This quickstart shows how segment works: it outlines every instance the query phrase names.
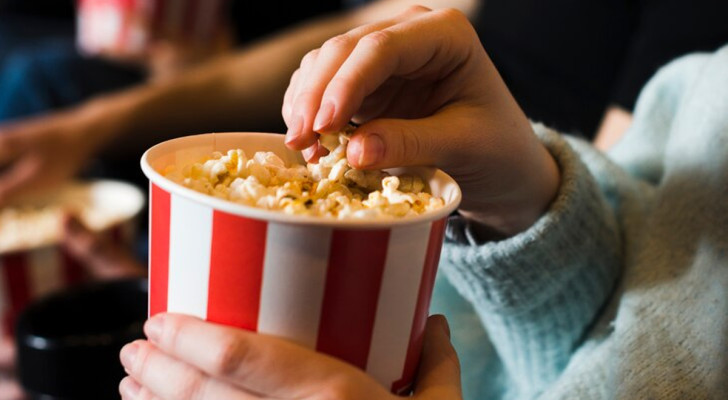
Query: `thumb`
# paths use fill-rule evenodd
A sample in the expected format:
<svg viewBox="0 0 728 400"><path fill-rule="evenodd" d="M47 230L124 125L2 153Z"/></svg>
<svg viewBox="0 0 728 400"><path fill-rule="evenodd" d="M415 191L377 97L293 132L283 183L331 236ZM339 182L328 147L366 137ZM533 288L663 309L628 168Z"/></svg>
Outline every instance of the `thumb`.
<svg viewBox="0 0 728 400"><path fill-rule="evenodd" d="M460 119L450 113L442 112L426 118L409 120L401 119L378 119L370 121L356 129L348 145L347 157L351 165L360 169L400 167L405 166L436 165L450 153L451 149L457 149L457 137L445 134L445 132L459 132L453 127Z"/></svg>
<svg viewBox="0 0 728 400"><path fill-rule="evenodd" d="M428 319L426 328L422 359L416 382L414 398L422 400L427 399L462 399L460 375L460 367L457 355L450 341L450 331L446 318L441 315L434 315Z"/></svg>

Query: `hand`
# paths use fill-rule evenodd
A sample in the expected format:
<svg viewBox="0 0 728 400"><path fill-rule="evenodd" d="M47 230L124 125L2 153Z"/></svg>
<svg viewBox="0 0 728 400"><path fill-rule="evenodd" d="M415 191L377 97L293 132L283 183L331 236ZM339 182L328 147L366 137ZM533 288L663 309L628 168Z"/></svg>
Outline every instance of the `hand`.
<svg viewBox="0 0 728 400"><path fill-rule="evenodd" d="M119 279L130 277L143 277L146 273L146 268L136 260L130 250L121 243L114 241L110 232L93 232L87 229L79 220L72 216L68 216L64 222L64 236L62 245L85 269L91 278L101 280Z"/></svg>
<svg viewBox="0 0 728 400"><path fill-rule="evenodd" d="M123 400L182 400L211 399L242 400L265 399L330 399L349 400L398 399L362 371L339 360L317 353L281 339L208 323L192 317L169 314L162 314L149 319L144 329L150 341L136 341L124 347L120 355L122 363L130 376L121 381L120 390ZM428 319L422 360L413 400L461 400L459 368L457 357L449 341L449 330L444 317L439 316Z"/></svg>
<svg viewBox="0 0 728 400"><path fill-rule="evenodd" d="M462 213L498 236L509 236L526 229L543 213L554 197L558 187L559 175L556 163L535 136L528 121L510 94L481 45L477 35L463 14L454 10L432 11L423 7L415 7L392 19L360 27L327 41L322 47L307 54L294 74L285 96L282 112L289 129L286 140L289 147L304 151L304 156L312 162L325 153L314 132L329 133L338 131L352 119L363 124L356 131L349 145L347 156L350 163L357 168L383 168L414 165L432 165L443 169L457 180L463 192Z"/></svg>
<svg viewBox="0 0 728 400"><path fill-rule="evenodd" d="M63 112L0 126L0 207L22 196L49 190L58 186L77 172L101 143L104 139L103 126L112 120L112 116L105 118L97 118L99 110L95 105L70 112Z"/></svg>
<svg viewBox="0 0 728 400"><path fill-rule="evenodd" d="M0 339L0 400L21 400L26 398L15 376L15 359L16 352L15 345L15 341L13 337L4 334Z"/></svg>

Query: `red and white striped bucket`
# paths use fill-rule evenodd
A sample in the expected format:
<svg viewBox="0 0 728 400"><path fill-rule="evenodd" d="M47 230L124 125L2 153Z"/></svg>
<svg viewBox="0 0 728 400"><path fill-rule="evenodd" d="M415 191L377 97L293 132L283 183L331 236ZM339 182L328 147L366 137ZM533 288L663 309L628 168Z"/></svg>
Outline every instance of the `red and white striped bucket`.
<svg viewBox="0 0 728 400"><path fill-rule="evenodd" d="M162 143L148 150L142 158L142 167L150 182L150 316L162 312L174 312L192 315L214 322L286 338L307 347L342 359L364 370L395 393L404 393L410 388L419 359L427 316L447 218L460 202L460 190L452 179L441 171L430 168L412 168L408 170L426 179L433 194L445 198L446 207L433 213L400 220L333 220L304 216L296 216L239 205L193 191L164 178L159 172L172 165L183 165L198 161L212 152L240 148L250 155L258 151L273 151L287 162L304 162L300 154L286 149L283 135L256 133L222 133L184 137Z"/></svg>
<svg viewBox="0 0 728 400"><path fill-rule="evenodd" d="M16 320L19 315L32 301L45 295L83 281L87 278L84 268L57 243L45 243L27 248L14 248L0 251L0 334L13 335ZM99 208L108 207L118 210L117 205L123 210L124 219L110 226L102 227L104 234L109 235L112 240L123 245L131 245L134 238L137 224L136 218L144 205L143 193L137 188L125 183L110 181L99 181L89 184L89 190L94 198L94 203L106 202L106 205L98 204ZM59 233L58 242L62 238Z"/></svg>
<svg viewBox="0 0 728 400"><path fill-rule="evenodd" d="M223 21L224 9L228 0L77 0L77 39L79 47L86 54L120 53L125 54L138 54L144 51L152 40L162 38L182 40L202 43L212 40L219 31Z"/></svg>

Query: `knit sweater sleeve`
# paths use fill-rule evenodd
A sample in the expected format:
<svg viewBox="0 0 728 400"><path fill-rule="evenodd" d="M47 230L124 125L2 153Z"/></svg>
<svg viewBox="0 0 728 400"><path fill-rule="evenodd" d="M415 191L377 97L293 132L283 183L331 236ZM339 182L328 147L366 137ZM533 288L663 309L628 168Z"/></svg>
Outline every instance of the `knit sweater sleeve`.
<svg viewBox="0 0 728 400"><path fill-rule="evenodd" d="M561 185L556 199L545 215L526 231L503 241L479 243L464 219L455 216L449 225L441 265L443 272L462 295L474 305L518 393L519 398L533 397L556 379L610 295L619 274L622 253L620 234L614 209L587 168L567 140L537 123L533 129L558 163L561 173Z"/></svg>

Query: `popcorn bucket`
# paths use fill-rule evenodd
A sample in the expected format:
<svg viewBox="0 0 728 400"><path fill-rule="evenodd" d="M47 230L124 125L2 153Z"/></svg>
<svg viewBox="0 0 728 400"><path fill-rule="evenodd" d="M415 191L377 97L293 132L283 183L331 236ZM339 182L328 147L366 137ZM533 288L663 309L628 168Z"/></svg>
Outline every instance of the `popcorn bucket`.
<svg viewBox="0 0 728 400"><path fill-rule="evenodd" d="M460 202L460 190L452 179L441 171L430 168L410 168L389 171L397 174L412 173L424 178L433 194L445 199L445 207L434 212L402 219L338 220L284 213L254 208L205 195L177 184L161 175L170 166L192 164L214 152L240 148L251 155L258 151L273 151L287 163L304 163L301 154L285 148L283 135L256 133L221 133L183 137L156 145L145 153L141 162L143 171L150 180L150 316L163 312L183 313L218 323L282 337L307 347L342 359L362 369L395 393L405 393L410 389L421 352L425 325L447 218Z"/></svg>
<svg viewBox="0 0 728 400"><path fill-rule="evenodd" d="M227 0L77 0L77 40L79 48L86 54L141 54L154 39L167 38L203 43L213 39L221 25Z"/></svg>
<svg viewBox="0 0 728 400"><path fill-rule="evenodd" d="M85 272L81 265L58 245L61 239L63 211L59 209L39 218L15 218L8 209L0 211L0 293L0 334L10 335L14 334L15 322L22 310L34 300L58 290L86 280ZM51 199L30 207L37 208L52 206L57 202L67 202L69 196L79 190L87 191L89 198L89 206L94 208L94 213L113 212L113 216L106 220L98 219L98 223L88 228L110 235L113 240L122 244L131 244L136 228L136 217L144 204L144 198L140 190L125 183L109 181L98 181L87 185L74 184L67 186Z"/></svg>

